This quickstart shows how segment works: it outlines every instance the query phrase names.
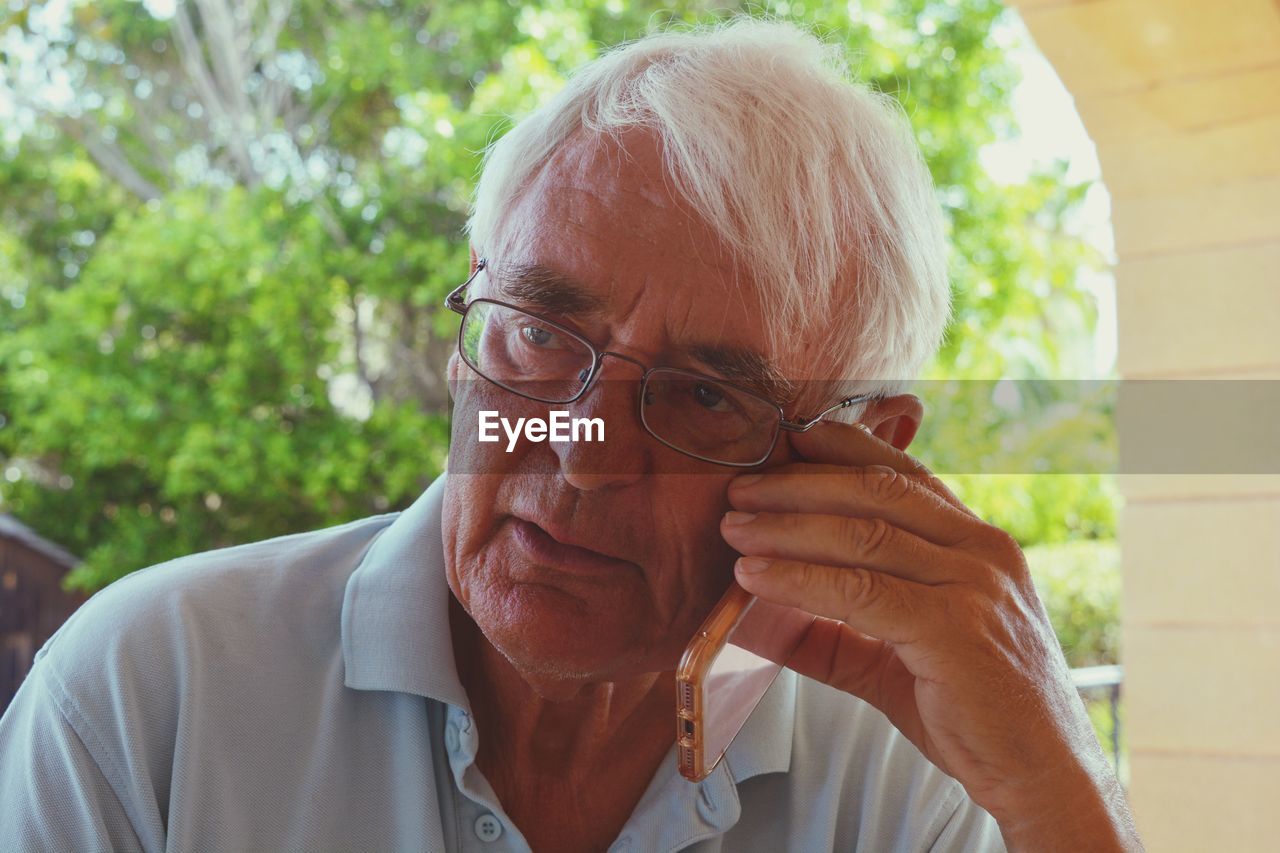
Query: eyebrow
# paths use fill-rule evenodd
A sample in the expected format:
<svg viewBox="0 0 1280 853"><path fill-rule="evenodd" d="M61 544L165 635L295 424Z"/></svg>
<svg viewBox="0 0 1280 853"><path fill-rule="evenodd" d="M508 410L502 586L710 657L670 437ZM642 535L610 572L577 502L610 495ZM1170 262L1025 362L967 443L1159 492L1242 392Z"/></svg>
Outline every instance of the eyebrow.
<svg viewBox="0 0 1280 853"><path fill-rule="evenodd" d="M605 313L607 301L570 276L544 265L534 263L507 265L497 269L491 268L497 290L507 298L543 312L570 315L599 315ZM794 395L795 387L770 360L760 353L747 347L735 345L695 344L687 348L688 353L726 379L741 385L772 401L785 403Z"/></svg>
<svg viewBox="0 0 1280 853"><path fill-rule="evenodd" d="M508 298L544 312L561 314L594 315L602 313L606 305L606 301L569 276L539 264L516 264L493 270L497 289Z"/></svg>
<svg viewBox="0 0 1280 853"><path fill-rule="evenodd" d="M741 384L774 402L784 402L790 400L795 390L793 383L786 378L770 360L755 350L740 346L699 344L688 348L692 355L731 381Z"/></svg>

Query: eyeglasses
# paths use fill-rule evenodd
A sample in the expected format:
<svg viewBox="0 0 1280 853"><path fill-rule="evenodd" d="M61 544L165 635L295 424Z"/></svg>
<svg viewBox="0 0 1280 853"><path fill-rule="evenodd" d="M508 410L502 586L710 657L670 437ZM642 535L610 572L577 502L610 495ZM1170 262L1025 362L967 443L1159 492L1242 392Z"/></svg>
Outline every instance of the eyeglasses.
<svg viewBox="0 0 1280 853"><path fill-rule="evenodd" d="M875 397L869 393L844 398L812 418L787 419L779 404L735 384L688 370L664 366L650 367L624 354L603 350L576 332L556 322L504 302L480 297L467 302L461 294L489 264L481 259L472 275L446 297L445 306L463 316L458 338L459 353L466 364L487 381L527 399L550 404L570 404L583 397L599 375L606 355L629 362L643 370L639 393L639 419L645 430L662 444L695 459L732 467L752 467L764 463L773 451L781 431L806 432L831 413Z"/></svg>

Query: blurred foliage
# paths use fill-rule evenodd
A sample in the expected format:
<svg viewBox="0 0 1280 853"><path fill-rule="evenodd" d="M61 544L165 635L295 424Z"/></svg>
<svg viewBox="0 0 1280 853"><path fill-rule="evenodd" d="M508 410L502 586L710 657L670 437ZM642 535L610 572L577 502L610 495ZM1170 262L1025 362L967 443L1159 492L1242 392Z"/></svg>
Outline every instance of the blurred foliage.
<svg viewBox="0 0 1280 853"><path fill-rule="evenodd" d="M1120 551L1118 542L1080 540L1056 544L1031 546L1024 550L1031 574L1071 668L1120 663L1120 621L1121 593ZM1114 727L1119 726L1120 753L1118 771L1123 782L1128 780L1128 772L1122 700L1116 709L1119 720L1113 719L1109 688L1097 687L1082 692L1095 734L1109 756L1113 754Z"/></svg>
<svg viewBox="0 0 1280 853"><path fill-rule="evenodd" d="M86 559L70 580L86 590L170 556L322 525L405 506L441 468L446 454L448 401L442 374L453 324L438 302L467 272L467 248L461 232L481 149L517 116L558 88L568 71L610 44L674 23L706 22L741 10L731 3L564 0L401 3L394 0L266 0L256 4L71 0L71 4L11 4L0 31L0 135L0 506ZM869 0L857 4L775 3L768 10L847 46L858 76L901 99L917 131L949 218L957 321L930 376L1070 376L1088 372L1073 361L1092 330L1095 309L1075 275L1099 259L1063 226L1084 192L1053 169L1012 187L987 178L976 155L984 144L1015 134L1008 103L1016 73L994 32L1006 14L997 0ZM956 484L964 499L1025 543L1114 534L1114 501L1102 477L1027 477L1013 486L978 476ZM916 449L927 461L956 446L946 427L973 412L933 413Z"/></svg>
<svg viewBox="0 0 1280 853"><path fill-rule="evenodd" d="M1081 541L1028 547L1024 551L1036 588L1045 604L1069 663L1073 668L1119 663L1121 582L1119 545L1116 541Z"/></svg>

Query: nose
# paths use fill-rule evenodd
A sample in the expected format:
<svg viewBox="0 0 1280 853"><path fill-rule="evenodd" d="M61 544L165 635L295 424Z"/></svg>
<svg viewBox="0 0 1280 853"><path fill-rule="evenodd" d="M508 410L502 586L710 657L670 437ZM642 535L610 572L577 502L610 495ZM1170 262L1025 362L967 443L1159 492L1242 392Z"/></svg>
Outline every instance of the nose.
<svg viewBox="0 0 1280 853"><path fill-rule="evenodd" d="M635 482L649 470L651 448L639 419L637 396L640 376L632 365L639 364L629 357L606 352L600 370L582 397L566 407L571 418L597 418L604 423L604 441L579 440L551 445L559 460L562 475L569 484L582 491L624 486Z"/></svg>

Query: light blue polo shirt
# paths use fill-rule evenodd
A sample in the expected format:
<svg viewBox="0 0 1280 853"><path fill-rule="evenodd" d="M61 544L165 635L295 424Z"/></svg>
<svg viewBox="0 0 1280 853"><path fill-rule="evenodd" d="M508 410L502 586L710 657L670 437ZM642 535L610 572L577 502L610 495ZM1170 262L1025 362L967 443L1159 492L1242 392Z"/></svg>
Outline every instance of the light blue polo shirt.
<svg viewBox="0 0 1280 853"><path fill-rule="evenodd" d="M479 737L452 653L440 523L444 481L441 477L408 510L319 531L184 558L130 575L93 597L51 638L0 724L0 847L7 851L190 850L233 851L523 851L529 848L475 764ZM995 822L869 706L850 696L785 670L712 776L697 785L678 775L673 749L659 769L610 851L1003 850Z"/></svg>

